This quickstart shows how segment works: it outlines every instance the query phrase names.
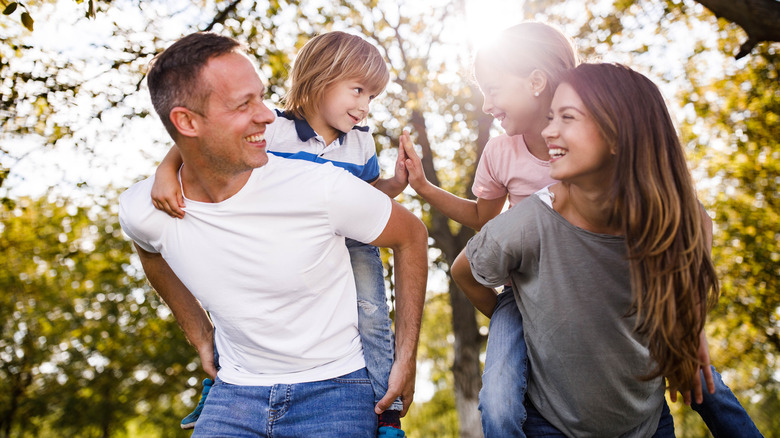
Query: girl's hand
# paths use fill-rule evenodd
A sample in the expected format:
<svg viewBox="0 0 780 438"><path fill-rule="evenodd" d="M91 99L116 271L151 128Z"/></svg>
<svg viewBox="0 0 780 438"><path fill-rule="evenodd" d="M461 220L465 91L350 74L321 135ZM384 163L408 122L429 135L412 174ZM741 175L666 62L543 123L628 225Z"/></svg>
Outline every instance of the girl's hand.
<svg viewBox="0 0 780 438"><path fill-rule="evenodd" d="M162 172L160 167L155 175L155 180L152 187L151 194L152 200L154 207L165 212L172 217L182 219L185 213L183 209L185 205L176 173Z"/></svg>
<svg viewBox="0 0 780 438"><path fill-rule="evenodd" d="M713 378L708 347L708 342L703 328L700 334L700 345L697 355L700 362L700 370L697 374L692 383L692 390L683 393L683 400L686 405L691 405L692 400L695 400L697 404L703 403L703 388L702 379L706 387L708 393L713 394L715 390L714 378ZM674 404L677 400L677 388L669 387L670 399Z"/></svg>

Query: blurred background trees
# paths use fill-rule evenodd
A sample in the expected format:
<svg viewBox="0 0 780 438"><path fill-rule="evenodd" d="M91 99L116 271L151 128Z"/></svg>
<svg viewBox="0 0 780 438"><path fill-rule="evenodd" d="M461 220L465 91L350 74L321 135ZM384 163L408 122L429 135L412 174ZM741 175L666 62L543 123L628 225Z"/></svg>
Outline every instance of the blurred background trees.
<svg viewBox="0 0 780 438"><path fill-rule="evenodd" d="M0 436L182 436L177 423L197 402L203 371L170 314L144 279L137 260L116 221L116 190L150 174L170 144L148 101L142 74L150 58L180 36L196 30L213 30L246 41L268 80L269 102L278 105L285 92L288 69L298 49L314 34L335 29L359 32L380 48L391 68L391 84L372 106L371 120L383 169L392 169L398 134L408 126L421 151L429 179L449 191L467 197L481 148L499 130L481 110L481 97L470 77L470 56L482 37L527 18L551 22L571 36L586 60L621 61L649 75L663 88L686 145L702 200L716 223L714 257L722 282L722 296L707 325L713 361L766 436L780 436L780 377L778 373L780 298L780 224L778 198L780 151L780 98L778 44L722 11L719 20L702 3L686 0L383 1L109 0L24 1L0 20L0 197L2 201L0 232ZM427 222L430 235L430 285L421 340L417 400L404 422L409 437L481 437L477 400L487 324L448 278L448 266L473 232L445 218L408 190L398 199ZM709 436L697 415L686 407L674 407L678 437ZM775 0L750 0L742 9L766 17L779 7ZM24 11L35 21L32 34L21 20ZM751 39L751 51L735 58Z"/></svg>

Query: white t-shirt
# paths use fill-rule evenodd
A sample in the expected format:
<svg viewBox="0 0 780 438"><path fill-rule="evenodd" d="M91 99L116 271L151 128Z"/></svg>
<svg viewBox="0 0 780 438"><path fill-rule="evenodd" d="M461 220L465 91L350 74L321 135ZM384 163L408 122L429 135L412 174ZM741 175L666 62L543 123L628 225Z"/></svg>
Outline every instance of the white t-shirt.
<svg viewBox="0 0 780 438"><path fill-rule="evenodd" d="M531 154L522 136L510 136L503 134L489 140L485 147L476 172L472 191L476 197L489 200L495 199L508 194L510 207L516 204L542 188L547 186L557 181L549 177L549 162L540 159Z"/></svg>
<svg viewBox="0 0 780 438"><path fill-rule="evenodd" d="M388 197L346 172L327 164L318 164L269 156L268 164L254 170L245 186L231 198L219 203L204 203L186 199L186 216L182 219L174 219L153 207L150 195L153 177L136 184L120 196L120 222L125 232L145 250L161 254L175 273L210 314L216 328L215 339L220 358L219 377L226 382L241 385L268 385L317 381L336 377L363 368L364 362L357 327L356 291L344 237L370 243L380 235L388 221L392 205Z"/></svg>

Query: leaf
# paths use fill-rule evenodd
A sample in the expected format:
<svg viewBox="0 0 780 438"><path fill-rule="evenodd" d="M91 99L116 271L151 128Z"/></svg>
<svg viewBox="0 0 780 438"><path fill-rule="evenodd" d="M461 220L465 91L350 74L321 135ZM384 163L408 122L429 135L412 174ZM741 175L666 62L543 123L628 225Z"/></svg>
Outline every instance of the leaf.
<svg viewBox="0 0 780 438"><path fill-rule="evenodd" d="M4 9L2 13L5 15L9 15L13 13L16 9L18 5L18 3L16 2L12 2Z"/></svg>
<svg viewBox="0 0 780 438"><path fill-rule="evenodd" d="M22 23L29 31L33 31L33 27L34 21L28 12L23 12L21 16Z"/></svg>

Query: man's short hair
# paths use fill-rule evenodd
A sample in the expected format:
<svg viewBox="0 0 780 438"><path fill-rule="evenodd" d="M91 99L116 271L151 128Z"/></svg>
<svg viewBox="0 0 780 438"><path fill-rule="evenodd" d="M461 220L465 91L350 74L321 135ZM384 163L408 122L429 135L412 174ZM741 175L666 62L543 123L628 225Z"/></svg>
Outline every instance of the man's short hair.
<svg viewBox="0 0 780 438"><path fill-rule="evenodd" d="M201 71L211 58L233 52L246 52L245 46L235 39L210 32L198 32L183 37L159 54L151 61L147 75L147 82L153 106L171 137L176 140L178 132L170 119L170 113L173 108L181 106L201 114L205 111L205 106L211 91L209 84L202 80Z"/></svg>

